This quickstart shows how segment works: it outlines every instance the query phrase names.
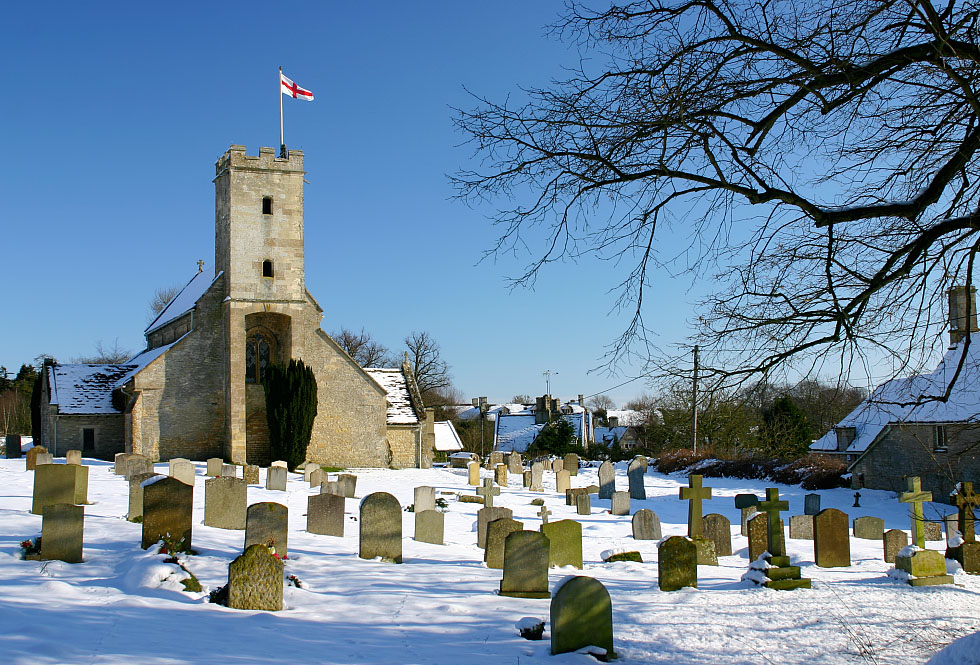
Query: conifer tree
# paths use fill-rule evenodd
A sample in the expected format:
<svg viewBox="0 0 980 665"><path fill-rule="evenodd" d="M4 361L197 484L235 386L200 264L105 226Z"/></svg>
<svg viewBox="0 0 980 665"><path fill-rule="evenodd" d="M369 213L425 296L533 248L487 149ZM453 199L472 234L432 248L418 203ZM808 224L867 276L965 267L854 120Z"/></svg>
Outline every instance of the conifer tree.
<svg viewBox="0 0 980 665"><path fill-rule="evenodd" d="M317 413L317 386L314 372L301 361L291 359L287 366L269 365L263 382L266 398L266 410L272 459L280 459L286 462L290 470L294 470L305 461L307 449L311 438L313 423Z"/></svg>

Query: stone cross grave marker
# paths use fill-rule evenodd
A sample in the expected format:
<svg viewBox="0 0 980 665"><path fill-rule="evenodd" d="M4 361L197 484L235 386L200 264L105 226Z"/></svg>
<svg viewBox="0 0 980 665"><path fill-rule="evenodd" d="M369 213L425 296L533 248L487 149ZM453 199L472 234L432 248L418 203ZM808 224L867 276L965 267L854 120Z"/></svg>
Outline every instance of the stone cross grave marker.
<svg viewBox="0 0 980 665"><path fill-rule="evenodd" d="M897 529L892 529L885 532L883 536L883 551L884 561L888 563L895 563L898 552L908 545L908 537L904 531Z"/></svg>
<svg viewBox="0 0 980 665"><path fill-rule="evenodd" d="M206 462L206 475L214 477L219 477L221 474L223 463L223 458L208 458Z"/></svg>
<svg viewBox="0 0 980 665"><path fill-rule="evenodd" d="M128 481L129 485L129 494L128 511L126 517L128 521L133 522L141 521L143 517L143 482L159 474L149 473L141 473L129 477Z"/></svg>
<svg viewBox="0 0 980 665"><path fill-rule="evenodd" d="M587 493L581 493L576 496L576 513L579 515L592 515L591 500L591 495Z"/></svg>
<svg viewBox="0 0 980 665"><path fill-rule="evenodd" d="M43 514L45 506L62 503L71 504L87 504L87 492L89 467L80 465L44 464L38 464L35 469L32 507L30 511L34 514Z"/></svg>
<svg viewBox="0 0 980 665"><path fill-rule="evenodd" d="M598 499L611 499L612 495L615 490L615 469L613 464L607 460L602 462L598 470L599 492Z"/></svg>
<svg viewBox="0 0 980 665"><path fill-rule="evenodd" d="M568 472L572 476L577 476L579 468L579 456L574 453L569 453L564 456L563 465L563 469Z"/></svg>
<svg viewBox="0 0 980 665"><path fill-rule="evenodd" d="M414 488L414 510L416 513L428 510L435 510L435 488L430 486L419 486Z"/></svg>
<svg viewBox="0 0 980 665"><path fill-rule="evenodd" d="M628 467L627 473L629 485L629 492L632 499L639 500L646 500L646 495L644 481L645 475L648 469L648 461L646 457L642 456L638 456L631 461Z"/></svg>
<svg viewBox="0 0 980 665"><path fill-rule="evenodd" d="M247 485L244 480L233 477L223 476L205 479L205 511L204 524L212 527L235 530L241 530L246 528L247 491Z"/></svg>
<svg viewBox="0 0 980 665"><path fill-rule="evenodd" d="M552 512L548 509L546 505L542 504L539 511L537 515L541 518L543 524L548 524L548 519Z"/></svg>
<svg viewBox="0 0 980 665"><path fill-rule="evenodd" d="M365 559L374 559L378 557L394 563L402 563L402 524L401 505L393 495L383 492L375 492L367 496L361 501L359 525L359 557Z"/></svg>
<svg viewBox="0 0 980 665"><path fill-rule="evenodd" d="M415 523L414 540L421 542L440 545L444 545L444 527L445 515L440 511L433 509L420 511L415 511Z"/></svg>
<svg viewBox="0 0 980 665"><path fill-rule="evenodd" d="M507 466L501 463L495 466L495 482L502 487L506 487L508 484L508 471Z"/></svg>
<svg viewBox="0 0 980 665"><path fill-rule="evenodd" d="M954 501L958 509L957 522L957 527L964 542L975 542L974 509L980 506L980 496L973 491L973 482L960 482L957 486Z"/></svg>
<svg viewBox="0 0 980 665"><path fill-rule="evenodd" d="M254 544L245 548L244 552L229 564L228 583L228 606L235 609L274 611L282 610L284 563L262 544Z"/></svg>
<svg viewBox="0 0 980 665"><path fill-rule="evenodd" d="M488 568L497 569L503 569L504 545L505 539L510 533L523 530L523 523L511 518L501 518L491 521L487 526L487 534L486 547L484 551L484 562Z"/></svg>
<svg viewBox="0 0 980 665"><path fill-rule="evenodd" d="M530 491L535 492L544 492L543 483L544 464L539 461L533 463L531 466L531 476Z"/></svg>
<svg viewBox="0 0 980 665"><path fill-rule="evenodd" d="M25 468L28 472L36 469L38 456L44 454L48 454L48 450L43 446L34 446L26 452Z"/></svg>
<svg viewBox="0 0 980 665"><path fill-rule="evenodd" d="M483 485L476 490L476 494L481 496L484 500L484 506L488 508L493 508L493 496L499 496L501 491L499 487L494 487L491 479L488 478L483 480Z"/></svg>
<svg viewBox="0 0 980 665"><path fill-rule="evenodd" d="M193 487L168 476L159 475L143 481L143 514L141 548L146 549L162 540L167 544L170 552L186 552L192 550L193 496Z"/></svg>
<svg viewBox="0 0 980 665"><path fill-rule="evenodd" d="M486 548L487 531L487 527L489 523L497 519L514 517L511 508L499 507L484 507L479 510L477 514L478 519L477 522L478 547L482 548Z"/></svg>
<svg viewBox="0 0 980 665"><path fill-rule="evenodd" d="M67 450L66 453L66 464L82 465L82 452L79 450Z"/></svg>
<svg viewBox="0 0 980 665"><path fill-rule="evenodd" d="M558 588L551 602L550 612L551 650L552 655L577 651L587 646L596 646L605 650L604 661L617 658L613 648L613 626L611 601L609 593L600 581L592 577L576 576L568 580Z"/></svg>
<svg viewBox="0 0 980 665"><path fill-rule="evenodd" d="M811 493L804 496L804 515L815 515L820 512L820 495L815 493Z"/></svg>
<svg viewBox="0 0 980 665"><path fill-rule="evenodd" d="M308 496L307 527L307 532L322 535L337 537L344 537L345 515L345 498L337 494L322 493Z"/></svg>
<svg viewBox="0 0 980 665"><path fill-rule="evenodd" d="M680 536L671 536L662 541L658 546L658 586L663 591L675 591L685 587L697 587L697 548L691 539Z"/></svg>
<svg viewBox="0 0 980 665"><path fill-rule="evenodd" d="M542 533L531 531L516 531L509 534L504 542L503 576L499 588L499 595L524 598L548 598L550 595L548 587L548 568L550 545L547 537Z"/></svg>
<svg viewBox="0 0 980 665"><path fill-rule="evenodd" d="M273 502L260 502L248 506L246 513L245 535L244 550L253 545L258 544L268 547L272 553L284 557L288 557L288 509L285 505Z"/></svg>
<svg viewBox="0 0 980 665"><path fill-rule="evenodd" d="M868 516L862 516L854 520L853 525L853 533L855 538L874 540L881 540L884 532L884 520L880 518Z"/></svg>
<svg viewBox="0 0 980 665"><path fill-rule="evenodd" d="M271 466L267 469L266 490L285 491L286 489L287 477L287 470L285 467L277 466Z"/></svg>
<svg viewBox="0 0 980 665"><path fill-rule="evenodd" d="M475 461L471 461L467 466L468 470L468 484L471 486L480 486L480 467L479 463Z"/></svg>
<svg viewBox="0 0 980 665"><path fill-rule="evenodd" d="M653 511L644 508L639 510L633 515L632 522L632 532L634 540L659 540L662 538L660 521L658 517Z"/></svg>
<svg viewBox="0 0 980 665"><path fill-rule="evenodd" d="M716 513L711 513L703 517L703 535L714 542L716 556L732 556L731 531L731 524L727 517Z"/></svg>
<svg viewBox="0 0 980 665"><path fill-rule="evenodd" d="M846 567L851 565L849 543L848 515L840 510L831 508L823 510L814 517L814 559L817 566L822 567Z"/></svg>
<svg viewBox="0 0 980 665"><path fill-rule="evenodd" d="M549 559L550 565L558 567L573 566L579 569L583 569L582 536L582 525L577 521L566 519L541 525L540 530L550 541Z"/></svg>
<svg viewBox="0 0 980 665"><path fill-rule="evenodd" d="M689 487L681 487L679 491L680 500L689 500L688 517L688 536L692 538L701 536L703 526L701 501L712 499L712 487L702 487L703 476L692 473L689 477Z"/></svg>
<svg viewBox="0 0 980 665"><path fill-rule="evenodd" d="M768 543L767 550L771 555L781 557L785 556L785 545L781 519L779 513L783 510L789 510L789 502L779 500L779 488L766 488L766 500L759 503L759 511L768 515Z"/></svg>
<svg viewBox="0 0 980 665"><path fill-rule="evenodd" d="M629 515L630 511L630 496L629 492L621 491L615 491L611 497L611 507L610 514L620 516Z"/></svg>
<svg viewBox="0 0 980 665"><path fill-rule="evenodd" d="M69 563L82 563L84 507L66 503L49 504L45 509L42 519L41 560L59 560Z"/></svg>

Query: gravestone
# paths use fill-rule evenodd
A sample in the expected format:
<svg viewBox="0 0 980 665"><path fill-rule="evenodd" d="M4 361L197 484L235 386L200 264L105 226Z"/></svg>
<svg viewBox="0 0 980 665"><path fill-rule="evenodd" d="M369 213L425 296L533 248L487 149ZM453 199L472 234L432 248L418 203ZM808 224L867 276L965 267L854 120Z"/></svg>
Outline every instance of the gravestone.
<svg viewBox="0 0 980 665"><path fill-rule="evenodd" d="M515 531L507 536L504 543L504 551L503 574L498 593L502 596L525 598L546 598L550 596L548 588L548 568L550 544L546 535L532 531Z"/></svg>
<svg viewBox="0 0 980 665"><path fill-rule="evenodd" d="M319 485L319 483L313 483L311 479L313 472L319 469L319 470L323 471L320 465L314 462L306 462L303 466L304 482L306 482L312 486Z"/></svg>
<svg viewBox="0 0 980 665"><path fill-rule="evenodd" d="M490 522L487 526L487 532L486 547L484 551L484 562L488 568L503 569L504 541L510 533L523 530L523 523L511 518L501 518Z"/></svg>
<svg viewBox="0 0 980 665"><path fill-rule="evenodd" d="M692 474L689 477L689 487L681 487L679 491L679 499L689 501L688 514L688 537L693 538L701 536L703 526L701 501L712 499L712 487L702 487L702 475Z"/></svg>
<svg viewBox="0 0 980 665"><path fill-rule="evenodd" d="M942 520L944 527L947 543L958 531L958 517L956 513L944 515Z"/></svg>
<svg viewBox="0 0 980 665"><path fill-rule="evenodd" d="M160 475L143 481L143 514L141 548L146 549L163 539L171 553L178 552L186 552L192 550L193 487L170 477Z"/></svg>
<svg viewBox="0 0 980 665"><path fill-rule="evenodd" d="M939 522L925 521L923 522L924 540L927 541L943 541L942 526Z"/></svg>
<svg viewBox="0 0 980 665"><path fill-rule="evenodd" d="M598 470L599 492L599 499L611 499L612 495L615 490L615 469L613 464L607 460L602 462Z"/></svg>
<svg viewBox="0 0 980 665"><path fill-rule="evenodd" d="M714 513L703 516L703 533L704 537L714 542L715 552L716 556L728 556L732 555L731 533L731 525L729 520L724 515Z"/></svg>
<svg viewBox="0 0 980 665"><path fill-rule="evenodd" d="M51 453L39 453L35 459L35 470L37 466L54 463L53 454ZM955 518L955 514L953 517Z"/></svg>
<svg viewBox="0 0 980 665"><path fill-rule="evenodd" d="M344 498L344 491L339 480L326 480L321 483L319 490L319 494L330 494L339 496Z"/></svg>
<svg viewBox="0 0 980 665"><path fill-rule="evenodd" d="M632 499L639 500L645 500L646 498L644 479L648 469L648 461L646 457L642 456L638 456L630 462L627 472L629 484L629 492Z"/></svg>
<svg viewBox="0 0 980 665"><path fill-rule="evenodd" d="M745 507L740 509L741 515L741 535L748 537L748 521L758 513L758 509L757 505Z"/></svg>
<svg viewBox="0 0 980 665"><path fill-rule="evenodd" d="M544 463L538 460L531 465L531 472L530 491L535 492L544 492L543 483Z"/></svg>
<svg viewBox="0 0 980 665"><path fill-rule="evenodd" d="M490 455L488 461L488 468L493 469L499 464L503 463L504 459L503 452L499 451L493 451Z"/></svg>
<svg viewBox="0 0 980 665"><path fill-rule="evenodd" d="M169 475L186 484L193 486L195 482L196 470L194 466L189 460L183 459L169 460Z"/></svg>
<svg viewBox="0 0 980 665"><path fill-rule="evenodd" d="M396 497L384 492L375 492L365 497L360 505L359 533L360 537L358 557L365 559L374 559L380 556L383 560L397 563L402 563L402 522L401 507Z"/></svg>
<svg viewBox="0 0 980 665"><path fill-rule="evenodd" d="M534 501L541 501L540 505L540 509L536 516L541 518L543 524L547 524L549 520L549 516L552 514L550 510L544 504L542 499L538 499Z"/></svg>
<svg viewBox="0 0 980 665"><path fill-rule="evenodd" d="M471 461L467 466L468 470L468 484L471 486L480 486L480 467L479 463L475 461Z"/></svg>
<svg viewBox="0 0 980 665"><path fill-rule="evenodd" d="M278 460L271 462L270 467L279 467L288 470L288 462L281 460Z"/></svg>
<svg viewBox="0 0 980 665"><path fill-rule="evenodd" d="M612 493L611 502L611 514L619 516L630 514L630 496L629 492L621 491L617 491Z"/></svg>
<svg viewBox="0 0 980 665"><path fill-rule="evenodd" d="M747 527L748 535L748 556L750 562L754 562L768 550L769 542L769 525L768 516L764 513L757 513L749 519ZM780 528L784 527L781 519L780 521Z"/></svg>
<svg viewBox="0 0 980 665"><path fill-rule="evenodd" d="M504 518L513 518L513 513L510 508L489 506L481 509L477 512L478 537L477 546L481 548L486 548L487 526L491 521Z"/></svg>
<svg viewBox="0 0 980 665"><path fill-rule="evenodd" d="M521 473L522 477L522 487L529 488L531 484L531 470L526 470Z"/></svg>
<svg viewBox="0 0 980 665"><path fill-rule="evenodd" d="M125 476L128 478L133 475L143 473L154 473L155 471L153 463L148 457L137 454L132 454L127 457L125 468Z"/></svg>
<svg viewBox="0 0 980 665"><path fill-rule="evenodd" d="M233 609L279 611L283 609L283 590L284 562L277 558L266 546L259 544L254 544L245 548L244 552L229 564L228 583L228 606Z"/></svg>
<svg viewBox="0 0 980 665"><path fill-rule="evenodd" d="M258 465L245 465L243 468L243 480L249 485L260 485L260 474Z"/></svg>
<svg viewBox="0 0 980 665"><path fill-rule="evenodd" d="M853 523L853 534L855 538L874 540L881 540L884 532L884 520L880 518L868 516L865 516L854 519Z"/></svg>
<svg viewBox="0 0 980 665"><path fill-rule="evenodd" d="M308 475L304 469L304 475L310 487L320 487L325 482L329 481L329 474L318 466L310 470Z"/></svg>
<svg viewBox="0 0 980 665"><path fill-rule="evenodd" d="M579 468L579 456L574 453L567 453L564 457L562 466L563 470L567 471L570 476L577 476Z"/></svg>
<svg viewBox="0 0 980 665"><path fill-rule="evenodd" d="M30 511L34 514L43 514L45 506L56 504L87 504L87 492L89 467L80 465L44 464L38 464L35 469L32 507Z"/></svg>
<svg viewBox="0 0 980 665"><path fill-rule="evenodd" d="M221 477L226 477L237 478L238 474L238 466L233 464L222 464L221 471Z"/></svg>
<svg viewBox="0 0 980 665"><path fill-rule="evenodd" d="M634 540L659 540L662 538L660 521L658 517L653 511L644 508L639 510L633 515L632 522L632 532Z"/></svg>
<svg viewBox="0 0 980 665"><path fill-rule="evenodd" d="M611 600L608 592L600 581L592 577L576 576L564 582L557 590L551 602L550 613L551 647L552 655L577 651L587 646L596 646L605 650L604 662L617 657L613 649L613 633Z"/></svg>
<svg viewBox="0 0 980 665"><path fill-rule="evenodd" d="M435 488L430 486L419 486L414 488L414 511L419 512L435 509Z"/></svg>
<svg viewBox="0 0 980 665"><path fill-rule="evenodd" d="M562 470L556 473L556 493L563 494L570 488L570 473L566 470Z"/></svg>
<svg viewBox="0 0 980 665"><path fill-rule="evenodd" d="M287 470L285 467L277 466L270 466L267 470L266 490L286 491L287 475Z"/></svg>
<svg viewBox="0 0 980 665"><path fill-rule="evenodd" d="M576 496L576 513L579 515L592 515L591 500L591 495L587 493L581 493Z"/></svg>
<svg viewBox="0 0 980 665"><path fill-rule="evenodd" d="M789 536L792 539L800 539L813 540L813 531L814 515L805 514L803 515L795 515L790 517Z"/></svg>
<svg viewBox="0 0 980 665"><path fill-rule="evenodd" d="M658 580L659 588L663 591L675 591L685 587L697 587L697 549L694 542L690 539L682 536L670 536L658 544Z"/></svg>
<svg viewBox="0 0 980 665"><path fill-rule="evenodd" d="M947 546L946 556L959 562L963 568L964 572L971 574L980 574L980 543L976 542L974 511L980 504L980 496L974 492L972 482L958 482L955 491L951 496L958 509L957 518L957 527L963 542L957 545Z"/></svg>
<svg viewBox="0 0 980 665"><path fill-rule="evenodd" d="M38 456L44 454L48 454L48 450L43 446L35 446L26 451L25 468L28 471L32 471L36 469Z"/></svg>
<svg viewBox="0 0 980 665"><path fill-rule="evenodd" d="M563 459L559 458L558 459L554 459L550 461L551 467L551 471L556 474L564 469L564 463Z"/></svg>
<svg viewBox="0 0 980 665"><path fill-rule="evenodd" d="M191 461L186 458L179 457L170 458L167 462L168 466L168 475L174 477L174 472L175 466L181 463Z"/></svg>
<svg viewBox="0 0 980 665"><path fill-rule="evenodd" d="M430 509L419 512L415 511L415 523L414 540L421 542L440 545L444 545L444 526L445 516L441 511Z"/></svg>
<svg viewBox="0 0 980 665"><path fill-rule="evenodd" d="M260 502L248 506L246 513L244 549L248 549L251 545L260 544L270 548L272 553L284 557L288 557L288 508L284 505L273 502Z"/></svg>
<svg viewBox="0 0 980 665"><path fill-rule="evenodd" d="M82 452L79 450L67 450L66 453L66 464L82 465Z"/></svg>
<svg viewBox="0 0 980 665"><path fill-rule="evenodd" d="M896 529L887 530L883 535L883 553L884 561L888 563L895 563L899 552L908 545L908 536L904 531Z"/></svg>
<svg viewBox="0 0 980 665"><path fill-rule="evenodd" d="M223 458L208 458L206 462L207 465L206 470L206 475L214 477L219 477L221 474L223 463Z"/></svg>
<svg viewBox="0 0 980 665"><path fill-rule="evenodd" d="M114 461L113 474L126 476L126 471L125 467L129 454L125 453L116 453L114 456Z"/></svg>
<svg viewBox="0 0 980 665"><path fill-rule="evenodd" d="M491 479L487 478L483 480L483 485L476 490L476 494L483 498L485 507L493 507L493 498L500 495L500 491L499 487L494 487Z"/></svg>
<svg viewBox="0 0 980 665"><path fill-rule="evenodd" d="M41 560L59 560L68 563L82 563L84 507L66 503L46 505L42 520L41 555Z"/></svg>
<svg viewBox="0 0 980 665"><path fill-rule="evenodd" d="M502 464L498 464L495 468L495 479L496 484L502 487L506 487L508 484L508 471L506 465Z"/></svg>
<svg viewBox="0 0 980 665"><path fill-rule="evenodd" d="M129 477L128 481L129 485L129 500L128 505L127 520L131 522L137 522L142 521L143 513L143 482L159 474L151 473L141 473Z"/></svg>
<svg viewBox="0 0 980 665"><path fill-rule="evenodd" d="M588 488L571 488L565 491L565 501L566 505L575 507L577 498L580 494L589 494Z"/></svg>
<svg viewBox="0 0 980 665"><path fill-rule="evenodd" d="M758 507L759 499L757 495L744 493L738 494L734 497L735 507L741 511L741 536L748 536L747 526L747 522L754 514L758 512Z"/></svg>
<svg viewBox="0 0 980 665"><path fill-rule="evenodd" d="M940 552L932 550L917 550L909 551L905 550L896 556L896 568L908 573L907 583L912 586L940 585L953 583L953 577L947 574L946 563L944 557Z"/></svg>
<svg viewBox="0 0 980 665"><path fill-rule="evenodd" d="M790 558L786 553L783 522L780 516L780 512L789 509L789 502L779 498L778 488L766 488L766 501L761 501L758 506L761 513L767 515L768 543L767 547L769 567L764 570L764 574L767 579L763 584L768 588L779 590L788 590L802 588L811 588L811 579L801 577L801 570L799 566L792 566Z"/></svg>
<svg viewBox="0 0 980 665"><path fill-rule="evenodd" d="M307 532L315 534L339 537L344 537L345 517L345 498L336 494L322 494L309 495L307 505Z"/></svg>
<svg viewBox="0 0 980 665"><path fill-rule="evenodd" d="M338 479L344 498L354 498L355 494L357 477L355 474L339 474Z"/></svg>
<svg viewBox="0 0 980 665"><path fill-rule="evenodd" d="M821 502L820 495L815 493L811 493L804 496L804 515L814 516L820 512L820 504Z"/></svg>
<svg viewBox="0 0 980 665"><path fill-rule="evenodd" d="M523 466L521 454L518 452L513 452L508 456L507 463L508 471L511 473L518 474L523 472Z"/></svg>
<svg viewBox="0 0 980 665"><path fill-rule="evenodd" d="M582 536L582 525L577 521L566 519L541 525L540 530L549 540L549 564L556 567L571 566L579 569L583 569Z"/></svg>
<svg viewBox="0 0 980 665"><path fill-rule="evenodd" d="M814 517L814 559L817 566L824 567L846 567L851 565L849 542L848 515L840 510L831 508L823 510Z"/></svg>
<svg viewBox="0 0 980 665"><path fill-rule="evenodd" d="M8 459L19 459L22 455L22 442L21 435L17 434L7 434L5 440L5 457Z"/></svg>
<svg viewBox="0 0 980 665"><path fill-rule="evenodd" d="M204 524L208 526L225 529L237 530L246 529L247 489L247 485L244 480L235 477L223 476L214 478L208 478L205 482L205 511Z"/></svg>

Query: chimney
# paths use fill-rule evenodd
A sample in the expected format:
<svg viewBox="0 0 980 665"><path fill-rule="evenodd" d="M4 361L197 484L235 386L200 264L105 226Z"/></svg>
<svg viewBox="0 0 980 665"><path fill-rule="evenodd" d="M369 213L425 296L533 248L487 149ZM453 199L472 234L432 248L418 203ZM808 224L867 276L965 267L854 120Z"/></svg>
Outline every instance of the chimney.
<svg viewBox="0 0 980 665"><path fill-rule="evenodd" d="M973 333L978 331L976 304L976 288L971 285L970 287L960 286L953 287L948 290L950 340L950 344L956 344L963 340L967 332Z"/></svg>
<svg viewBox="0 0 980 665"><path fill-rule="evenodd" d="M578 397L578 404L579 406L584 408L585 407L584 402L584 398L583 394L579 394Z"/></svg>

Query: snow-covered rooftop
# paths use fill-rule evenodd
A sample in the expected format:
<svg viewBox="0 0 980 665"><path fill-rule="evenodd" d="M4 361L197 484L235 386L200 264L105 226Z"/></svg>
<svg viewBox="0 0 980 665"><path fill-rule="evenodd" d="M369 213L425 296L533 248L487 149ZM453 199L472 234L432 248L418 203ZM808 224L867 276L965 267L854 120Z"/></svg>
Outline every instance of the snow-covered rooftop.
<svg viewBox="0 0 980 665"><path fill-rule="evenodd" d="M435 439L435 450L442 452L454 452L462 450L462 443L451 421L439 421L434 423Z"/></svg>
<svg viewBox="0 0 980 665"><path fill-rule="evenodd" d="M418 424L418 417L412 405L406 378L400 369L378 368L364 368L366 372L386 390L388 406L387 413L387 424Z"/></svg>
<svg viewBox="0 0 980 665"><path fill-rule="evenodd" d="M628 428L624 426L612 427L600 427L596 426L593 430L594 441L598 443L603 443L610 445L615 441L621 440Z"/></svg>
<svg viewBox="0 0 980 665"><path fill-rule="evenodd" d="M525 412L516 414L498 414L495 424L495 450L506 452L514 451L525 452L543 428L545 424L535 424L535 416L530 413ZM574 413L562 415L562 418L569 422L573 427L576 436L583 444L583 420L591 415L580 411Z"/></svg>
<svg viewBox="0 0 980 665"><path fill-rule="evenodd" d="M197 273L146 328L143 334L147 334L178 318L194 307L197 302L220 275L215 275L213 267L205 268Z"/></svg>
<svg viewBox="0 0 980 665"><path fill-rule="evenodd" d="M980 348L977 343L972 343L963 358L964 344L958 344L949 348L934 372L891 380L880 386L836 426L855 428L855 437L846 450L840 452L863 453L889 423L908 422L931 423L980 422ZM816 451L837 451L837 433L833 428L812 444L809 449ZM950 384L962 357L963 365L947 402L927 398L943 395Z"/></svg>

